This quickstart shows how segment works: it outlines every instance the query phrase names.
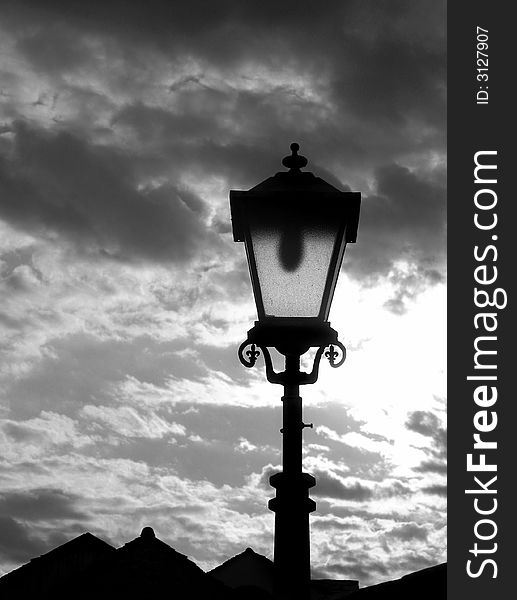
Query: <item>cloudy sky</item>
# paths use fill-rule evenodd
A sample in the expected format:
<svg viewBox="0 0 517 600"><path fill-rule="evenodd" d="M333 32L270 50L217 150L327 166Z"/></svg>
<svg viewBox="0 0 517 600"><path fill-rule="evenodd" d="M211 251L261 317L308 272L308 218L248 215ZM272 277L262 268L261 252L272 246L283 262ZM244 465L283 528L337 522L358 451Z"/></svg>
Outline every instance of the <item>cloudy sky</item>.
<svg viewBox="0 0 517 600"><path fill-rule="evenodd" d="M118 546L130 540L151 524L159 537L207 570L248 547L272 557L274 516L265 506L273 492L266 479L280 465L280 388L266 383L262 368L243 369L235 352L256 317L242 246L231 241L228 189L247 189L278 171L292 141L298 141L312 171L340 188L362 191L363 203L357 244L349 246L329 319L350 353L344 367L334 370L323 364L318 384L304 388L305 420L315 425L305 432L304 468L318 479L311 493L319 508L311 517L313 576L359 578L362 585L389 579L445 560L445 3L435 0L351 1L147 1L20 0L1 2L0 29L0 574L87 530Z"/></svg>

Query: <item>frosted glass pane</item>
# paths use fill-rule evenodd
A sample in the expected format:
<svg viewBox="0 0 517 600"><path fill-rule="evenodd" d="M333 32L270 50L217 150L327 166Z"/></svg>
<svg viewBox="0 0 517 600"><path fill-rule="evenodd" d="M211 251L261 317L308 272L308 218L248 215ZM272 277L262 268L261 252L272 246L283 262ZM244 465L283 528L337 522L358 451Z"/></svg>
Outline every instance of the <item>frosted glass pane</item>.
<svg viewBox="0 0 517 600"><path fill-rule="evenodd" d="M281 229L266 226L262 223L251 223L251 237L265 312L267 316L288 317L296 316L303 317L317 317L320 311L332 253L339 225L337 222L314 223L308 226L292 222Z"/></svg>

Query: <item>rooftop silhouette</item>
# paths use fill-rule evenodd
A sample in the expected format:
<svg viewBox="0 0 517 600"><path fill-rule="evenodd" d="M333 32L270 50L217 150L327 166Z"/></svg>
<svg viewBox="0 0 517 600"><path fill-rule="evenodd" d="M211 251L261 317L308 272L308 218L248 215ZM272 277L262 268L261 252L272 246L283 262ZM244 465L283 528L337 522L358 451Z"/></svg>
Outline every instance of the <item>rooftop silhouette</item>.
<svg viewBox="0 0 517 600"><path fill-rule="evenodd" d="M347 600L412 600L418 598L418 600L439 600L447 598L447 563L443 563L438 565L423 569L405 576L399 579L378 584L361 589L351 595L347 596Z"/></svg>
<svg viewBox="0 0 517 600"><path fill-rule="evenodd" d="M272 561L248 548L207 573L187 557L157 538L152 527L145 527L139 536L117 549L88 532L36 558L0 578L0 598L32 598L54 600L68 599L83 600L94 598L102 600L166 598L216 600L274 600L274 565ZM323 579L310 581L310 600L370 600L385 599L408 600L417 597L421 600L442 599L446 594L446 563L407 575L400 579L360 589L356 580L337 580Z"/></svg>
<svg viewBox="0 0 517 600"><path fill-rule="evenodd" d="M91 533L87 532L57 547L41 556L33 558L30 562L14 570L0 578L0 598L10 598L9 593L19 598L31 597L38 598L51 597L54 589L61 586L65 587L90 566L112 557L117 550Z"/></svg>

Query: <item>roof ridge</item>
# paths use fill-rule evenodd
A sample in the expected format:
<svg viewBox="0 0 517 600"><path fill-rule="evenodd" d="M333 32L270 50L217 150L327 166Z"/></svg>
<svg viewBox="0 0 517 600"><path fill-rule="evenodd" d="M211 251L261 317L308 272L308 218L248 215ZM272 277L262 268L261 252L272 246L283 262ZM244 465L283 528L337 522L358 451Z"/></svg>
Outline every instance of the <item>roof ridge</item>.
<svg viewBox="0 0 517 600"><path fill-rule="evenodd" d="M222 568L235 561L236 560L241 558L247 554L252 555L262 562L267 561L268 566L273 567L273 561L249 547L246 548L246 549L239 553L231 557L219 565L215 567L206 573L212 574L219 571Z"/></svg>
<svg viewBox="0 0 517 600"><path fill-rule="evenodd" d="M29 564L33 561L46 558L51 554L69 550L71 546L75 546L79 542L86 541L99 545L99 544L109 548L115 550L115 547L88 531L87 531L57 546L38 556L31 558L27 564Z"/></svg>

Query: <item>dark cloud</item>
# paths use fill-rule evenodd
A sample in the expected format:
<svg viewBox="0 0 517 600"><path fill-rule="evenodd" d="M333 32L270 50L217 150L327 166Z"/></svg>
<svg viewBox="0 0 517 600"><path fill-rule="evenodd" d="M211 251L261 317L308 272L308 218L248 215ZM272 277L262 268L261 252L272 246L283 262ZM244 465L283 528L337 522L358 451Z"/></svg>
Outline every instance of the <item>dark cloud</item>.
<svg viewBox="0 0 517 600"><path fill-rule="evenodd" d="M377 194L363 199L357 251L354 247L346 266L347 270L359 278L389 275L397 291L389 307L399 313L405 300L410 299L425 285L443 282L442 268L445 257L445 189L442 181L435 181L397 164L392 164L376 169ZM393 270L397 261L405 261L408 266Z"/></svg>
<svg viewBox="0 0 517 600"><path fill-rule="evenodd" d="M262 515L266 512L266 495L253 498L229 498L227 501L227 505L228 509L236 511L237 513L249 515L251 517L256 518ZM269 492L272 492L271 487Z"/></svg>
<svg viewBox="0 0 517 600"><path fill-rule="evenodd" d="M394 285L395 290L392 296L385 302L384 306L393 313L400 315L405 313L407 309L407 304L416 298L419 292L423 291L428 286L445 282L445 277L435 268L427 268L422 265L411 265L409 273L402 271L396 269L389 274L388 281Z"/></svg>
<svg viewBox="0 0 517 600"><path fill-rule="evenodd" d="M56 21L43 28L31 28L20 36L18 43L18 48L23 55L33 63L35 67L43 71L61 73L80 67L88 63L88 47L84 40L77 37L71 29L64 24Z"/></svg>
<svg viewBox="0 0 517 600"><path fill-rule="evenodd" d="M210 239L210 233L199 218L203 203L190 192L184 193L167 184L139 192L134 176L131 159L117 149L97 146L66 132L51 134L18 122L14 136L13 159L0 162L0 216L16 226L45 237L59 234L79 250L115 259L127 260L144 258L167 262L183 262L192 257L203 243Z"/></svg>
<svg viewBox="0 0 517 600"><path fill-rule="evenodd" d="M277 449L280 456L281 438L279 431L281 425L281 407L263 407L223 406L211 405L201 406L197 412L189 411L192 406L187 403L182 403L176 407L178 417L188 430L199 433L208 439L221 441L230 440L236 441L241 436L254 445L267 445Z"/></svg>
<svg viewBox="0 0 517 600"><path fill-rule="evenodd" d="M29 265L32 270L39 276L41 276L33 264L33 255L35 247L32 245L21 246L21 247L8 250L4 252L0 253L0 277L5 278L12 274L17 267L22 266Z"/></svg>
<svg viewBox="0 0 517 600"><path fill-rule="evenodd" d="M60 523L49 530L44 524L40 528L39 524L28 523L23 520L19 521L8 516L0 516L0 559L9 570L15 565L20 565L63 544L85 532L83 525L79 523Z"/></svg>
<svg viewBox="0 0 517 600"><path fill-rule="evenodd" d="M54 520L88 520L89 516L75 508L80 498L73 494L66 493L60 490L42 488L44 489L34 489L21 492L8 492L0 494L0 515L8 516L26 521L34 522Z"/></svg>
<svg viewBox="0 0 517 600"><path fill-rule="evenodd" d="M332 519L318 519L314 518L311 522L311 530L318 530L327 532L346 531L352 531L361 529L362 526L358 523L350 522L342 522Z"/></svg>
<svg viewBox="0 0 517 600"><path fill-rule="evenodd" d="M385 534L387 538L393 538L408 542L412 540L419 540L424 541L427 539L428 533L426 528L415 523L407 523L396 526Z"/></svg>
<svg viewBox="0 0 517 600"><path fill-rule="evenodd" d="M311 496L318 497L359 502L370 500L374 494L372 490L358 482L350 483L345 483L335 475L331 473L319 470L315 470L311 473L316 479L316 486L311 489ZM269 480L270 476L281 471L281 467L270 464L262 469L259 483L263 489L271 491Z"/></svg>
<svg viewBox="0 0 517 600"><path fill-rule="evenodd" d="M0 496L0 560L8 564L25 562L61 544L84 531L83 523L89 520L89 516L76 507L80 500L76 494L67 493L57 489L41 488L32 490L4 492Z"/></svg>
<svg viewBox="0 0 517 600"><path fill-rule="evenodd" d="M40 539L31 535L30 528L21 524L16 520L8 516L0 516L0 560L10 563L19 563L24 562L42 553L48 549L47 544Z"/></svg>
<svg viewBox="0 0 517 600"><path fill-rule="evenodd" d="M41 431L36 431L22 424L19 424L15 422L6 422L2 424L2 429L5 433L8 436L16 442L26 443L24 442L33 443L41 442L45 434Z"/></svg>
<svg viewBox="0 0 517 600"><path fill-rule="evenodd" d="M313 496L325 497L343 500L362 502L373 498L373 491L369 488L357 482L350 484L346 484L340 479L329 473L318 471L312 472L318 482L311 492Z"/></svg>
<svg viewBox="0 0 517 600"><path fill-rule="evenodd" d="M447 432L436 415L428 411L415 411L410 413L406 425L407 428L431 439L433 445L429 450L436 458L445 458L447 451Z"/></svg>
<svg viewBox="0 0 517 600"><path fill-rule="evenodd" d="M339 100L353 108L354 112L380 125L384 122L404 126L410 117L423 118L439 129L444 116L444 91L442 82L445 71L443 59L443 47L418 42L411 36L400 36L400 30L418 17L407 10L408 3L395 3L383 7L381 3L366 2L369 22L362 28L357 20L350 29L345 26L343 45L346 56L354 56L354 63L343 62L342 77L334 84ZM403 75L410 72L412 76L408 78ZM440 14L438 5L435 14Z"/></svg>
<svg viewBox="0 0 517 600"><path fill-rule="evenodd" d="M438 172L435 181L397 164L413 156L443 152L445 59L443 38L445 2L438 2L430 12L428 2L400 0L386 5L376 2L330 1L323 8L309 1L274 3L225 1L214 3L153 1L143 4L118 1L106 3L24 1L6 4L5 16L22 54L40 71L50 74L88 67L109 71L110 91L157 85L153 78L163 75L148 68L154 55L167 62L168 91L175 96L170 106L135 100L112 110L111 126L130 128L140 141L140 168L159 177L166 171L175 173L170 185L146 192L135 190L134 163L113 148L100 147L64 133L49 138L28 130L18 132L25 173L14 165L4 166L4 218L37 232L55 231L113 257L182 261L190 257L208 236L197 216L203 203L177 187L178 173L194 171L228 178L231 187L250 187L276 170L289 142L296 137L308 153L315 171L346 187L346 174L335 179L334 170L364 170L375 179L378 193L365 199L359 237L361 251L354 252L348 267L356 277L388 275L397 259L408 259L415 267L412 275L395 275L398 291L387 307L401 313L407 300L439 278L443 263L444 175ZM81 87L60 81L71 102L78 102L91 112L96 105L82 98L93 92L86 72ZM237 87L233 80L240 68L251 84L260 71L286 75L266 86ZM227 231L228 210L216 216L215 231ZM105 46L106 52L95 52L91 44L92 35ZM299 77L307 79L308 93L295 81ZM72 120L60 125L73 131L77 124ZM177 67L193 64L185 73ZM89 121L81 117L83 129Z"/></svg>
<svg viewBox="0 0 517 600"><path fill-rule="evenodd" d="M422 488L422 491L429 494L433 495L437 495L442 497L446 497L447 495L447 486L445 485L430 485L432 486L427 486Z"/></svg>
<svg viewBox="0 0 517 600"><path fill-rule="evenodd" d="M185 98L185 106L175 113L165 108L147 106L142 103L124 106L112 119L112 125L127 127L133 130L143 143L165 143L170 144L179 140L186 142L213 135L217 130L217 117L211 112L215 108L220 108L217 98L207 98L207 90L194 91L190 94L196 97L197 107L193 107L188 101L192 102L193 98ZM220 97L222 102L224 97L223 93L218 93L214 90L212 95Z"/></svg>
<svg viewBox="0 0 517 600"><path fill-rule="evenodd" d="M447 432L436 415L428 411L415 411L410 413L406 425L409 430L414 431L430 439L430 445L423 449L430 458L423 461L415 470L425 473L436 473L445 475L447 472L447 466L446 462L447 456Z"/></svg>
<svg viewBox="0 0 517 600"><path fill-rule="evenodd" d="M24 397L29 402L13 404L12 417L19 420L37 416L41 410L59 411L76 416L77 410L85 404L105 404L112 401L112 388L129 376L145 384L164 386L170 376L181 376L198 382L207 374L207 368L198 361L180 352L190 345L182 339L165 342L158 341L149 336L137 337L130 341L113 339L101 340L89 334L79 333L55 340L47 346L49 351L30 372L5 387L4 392L12 397Z"/></svg>
<svg viewBox="0 0 517 600"><path fill-rule="evenodd" d="M373 559L365 553L357 553L353 558L349 553L337 552L333 552L331 557L324 569L320 569L321 575L316 570L316 576L324 578L333 578L356 579L360 581L362 585L376 579L385 578L389 575L392 577L394 572L386 565L386 561Z"/></svg>
<svg viewBox="0 0 517 600"><path fill-rule="evenodd" d="M108 3L93 3L86 5L78 0L48 0L43 4L35 0L14 0L5 2L5 14L13 24L30 22L45 25L47 21L60 24L64 23L84 31L107 33L125 40L132 39L139 43L146 39L157 47L178 48L198 48L215 60L231 60L228 49L213 47L214 35L221 39L221 46L228 48L250 46L249 52L258 52L258 41L265 35L271 37L288 36L284 47L294 44L301 49L303 57L309 56L313 46L318 48L318 42L327 41L321 51L329 49L334 41L350 38L370 46L384 42L398 40L402 29L406 34L404 42L419 41L415 54L422 48L431 51L442 52L444 3L439 1L431 14L427 0L394 0L389 6L370 0L329 0L323 8L308 0L286 0L280 7L272 0L257 3L252 0L222 0L216 3L199 0L171 3L166 0L150 0L145 3L128 3L124 0L113 0ZM276 52L279 48L262 48L261 53ZM414 31L411 26L419 25L418 31ZM231 31L233 36L224 36Z"/></svg>
<svg viewBox="0 0 517 600"><path fill-rule="evenodd" d="M447 465L445 462L431 461L422 461L422 463L415 468L416 471L424 473L435 473L445 475L447 474Z"/></svg>
<svg viewBox="0 0 517 600"><path fill-rule="evenodd" d="M364 552L358 552L354 557L347 553L345 557L341 551L333 551L329 553L329 561L325 567L313 569L313 577L318 578L338 577L349 579L359 579L361 588L380 581L390 581L421 569L436 565L440 560L428 555L423 548L420 552L409 553L402 556L398 553L391 556L385 555L380 558L374 558Z"/></svg>
<svg viewBox="0 0 517 600"><path fill-rule="evenodd" d="M437 432L441 431L441 425L437 416L431 412L421 411L415 411L410 414L406 423L406 427L409 429L427 437L436 437Z"/></svg>
<svg viewBox="0 0 517 600"><path fill-rule="evenodd" d="M384 498L401 497L406 497L414 492L409 486L405 485L399 481L395 481L385 486L379 486L376 490L376 497Z"/></svg>

